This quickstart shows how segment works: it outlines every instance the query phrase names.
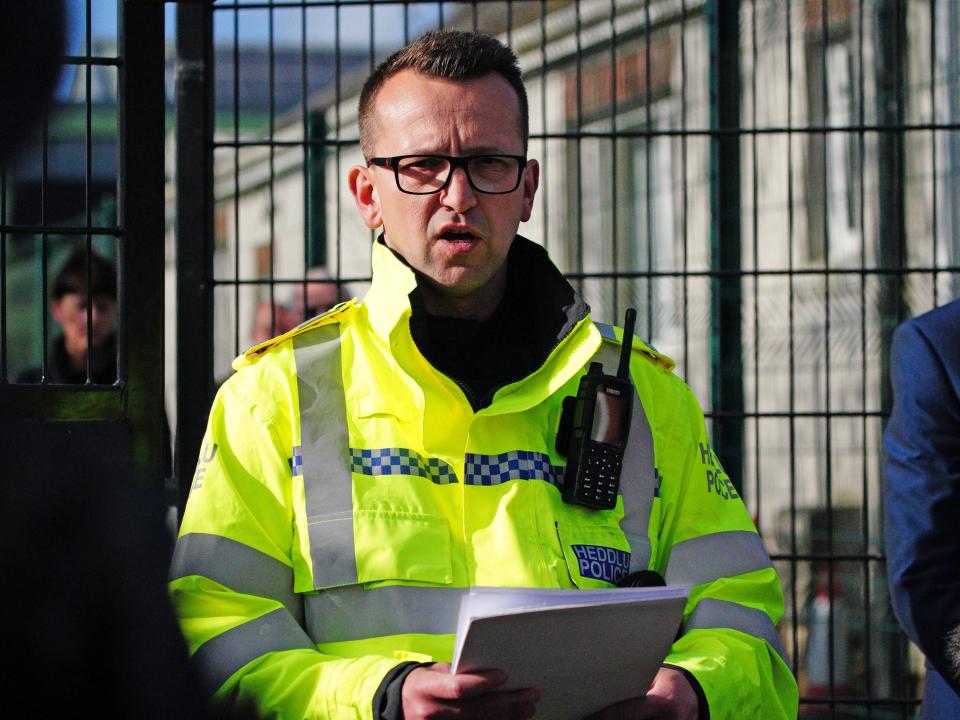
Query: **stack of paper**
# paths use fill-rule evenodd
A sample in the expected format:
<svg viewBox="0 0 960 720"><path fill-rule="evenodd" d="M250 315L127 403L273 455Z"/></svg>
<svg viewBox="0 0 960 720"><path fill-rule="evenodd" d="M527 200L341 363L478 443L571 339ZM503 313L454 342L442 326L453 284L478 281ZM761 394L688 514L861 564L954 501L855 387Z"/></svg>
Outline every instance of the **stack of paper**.
<svg viewBox="0 0 960 720"><path fill-rule="evenodd" d="M690 586L671 586L588 591L521 588L475 588L462 598L452 672L463 672L494 668L505 670L510 678L502 689L539 688L543 691L536 716L550 720L579 720L615 702L644 695L673 642L680 624Z"/></svg>

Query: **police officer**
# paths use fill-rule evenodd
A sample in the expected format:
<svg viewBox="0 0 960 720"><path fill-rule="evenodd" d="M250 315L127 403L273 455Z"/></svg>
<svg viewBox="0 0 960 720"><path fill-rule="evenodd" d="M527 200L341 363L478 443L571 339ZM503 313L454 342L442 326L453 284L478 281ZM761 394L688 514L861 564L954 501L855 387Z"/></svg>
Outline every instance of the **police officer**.
<svg viewBox="0 0 960 720"><path fill-rule="evenodd" d="M382 230L373 248L373 285L362 303L350 302L241 356L212 408L204 449L178 541L171 588L186 636L210 689L224 699L251 699L265 715L294 718L524 718L535 714L537 689L500 691L506 676L495 670L453 676L448 673L459 597L472 585L610 588L628 572L656 571L669 582L693 585L680 634L650 687L637 687L637 698L602 711L602 718L795 718L798 692L774 625L783 610L780 583L742 503L733 491L708 442L700 409L665 357L633 337L630 371L637 393L616 507L596 510L562 501L563 458L554 447L563 398L573 394L591 361L616 362L622 331L593 323L588 308L538 246L515 234L521 221L529 220L538 183L538 162L527 158L527 103L514 54L491 37L440 30L425 35L386 60L367 81L360 98L361 144L367 163L351 169L348 182L366 226Z"/></svg>

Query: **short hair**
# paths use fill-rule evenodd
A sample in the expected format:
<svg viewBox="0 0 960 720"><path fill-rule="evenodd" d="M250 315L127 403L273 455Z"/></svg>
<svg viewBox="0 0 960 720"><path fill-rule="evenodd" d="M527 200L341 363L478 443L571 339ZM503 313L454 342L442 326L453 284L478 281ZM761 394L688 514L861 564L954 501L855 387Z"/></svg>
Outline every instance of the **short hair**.
<svg viewBox="0 0 960 720"><path fill-rule="evenodd" d="M117 295L117 277L114 265L94 251L88 255L86 249L81 247L73 251L61 267L54 280L51 291L51 298L56 301L71 293L87 295L88 265L89 261L89 297L104 295L116 299Z"/></svg>
<svg viewBox="0 0 960 720"><path fill-rule="evenodd" d="M452 30L431 30L397 51L380 64L364 83L359 100L359 128L361 149L367 160L374 155L374 106L377 93L387 80L402 70L409 69L430 77L455 81L463 81L480 78L491 73L497 73L507 80L518 96L521 136L525 153L528 141L528 101L517 58L513 51L494 37L480 33Z"/></svg>

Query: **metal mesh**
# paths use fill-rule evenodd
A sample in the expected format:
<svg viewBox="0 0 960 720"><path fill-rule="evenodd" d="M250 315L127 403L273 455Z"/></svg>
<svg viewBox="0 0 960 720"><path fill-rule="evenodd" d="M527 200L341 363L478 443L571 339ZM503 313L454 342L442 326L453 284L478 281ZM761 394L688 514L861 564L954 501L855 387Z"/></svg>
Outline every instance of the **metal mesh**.
<svg viewBox="0 0 960 720"><path fill-rule="evenodd" d="M74 344L93 347L93 352L79 352L73 374L81 382L110 386L117 380L117 354L114 348L98 348L93 330L103 325L97 303L90 290L107 291L105 282L97 283L94 255L115 266L118 255L117 239L123 234L117 220L118 163L117 158L119 126L117 94L120 61L117 50L116 13L112 17L112 40L103 40L103 32L111 20L96 17L90 1L69 6L66 55L50 112L38 120L33 139L0 171L0 261L2 288L0 382L66 384L58 363L57 347L65 331ZM68 286L80 291L64 305L59 321L48 307L48 300L55 302L56 281L67 258L75 252L86 256ZM115 298L118 290L114 279L109 291Z"/></svg>
<svg viewBox="0 0 960 720"><path fill-rule="evenodd" d="M892 330L899 321L960 295L960 10L952 0L617 0L481 2L276 2L214 2L206 30L181 27L181 40L208 31L210 114L205 154L211 165L178 165L178 184L206 173L210 197L209 274L193 285L212 317L207 363L210 384L229 375L231 359L250 344L307 317L319 307L309 297L321 287L343 296L362 295L369 280L371 233L361 224L343 177L360 159L355 109L360 85L374 65L431 26L476 29L498 35L518 53L530 99L530 156L541 160L541 181L532 220L519 231L547 248L553 259L581 290L599 321L617 322L628 305L639 308L638 332L673 359L705 408L719 455L738 484L775 560L787 594L782 632L801 686L801 717L914 717L922 669L891 615L884 576L880 497L881 430L891 404L887 365ZM204 415L209 399L201 387L180 394L180 415ZM180 349L198 363L196 346Z"/></svg>

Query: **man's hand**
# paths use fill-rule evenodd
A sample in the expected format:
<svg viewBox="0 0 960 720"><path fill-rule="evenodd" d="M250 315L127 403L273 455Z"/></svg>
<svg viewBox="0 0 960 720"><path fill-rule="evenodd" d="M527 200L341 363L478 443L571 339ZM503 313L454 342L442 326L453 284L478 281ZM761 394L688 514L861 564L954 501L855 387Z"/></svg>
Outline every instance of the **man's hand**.
<svg viewBox="0 0 960 720"><path fill-rule="evenodd" d="M644 697L631 699L608 707L593 716L588 720L697 720L699 716L699 706L697 694L683 673L671 668L661 667Z"/></svg>
<svg viewBox="0 0 960 720"><path fill-rule="evenodd" d="M462 720L496 718L500 720L522 720L534 716L540 695L539 690L529 689L505 691L495 691L508 680L505 671L495 670L451 675L449 664L436 664L414 670L404 680L402 691L402 706L405 720L440 720L448 718Z"/></svg>

